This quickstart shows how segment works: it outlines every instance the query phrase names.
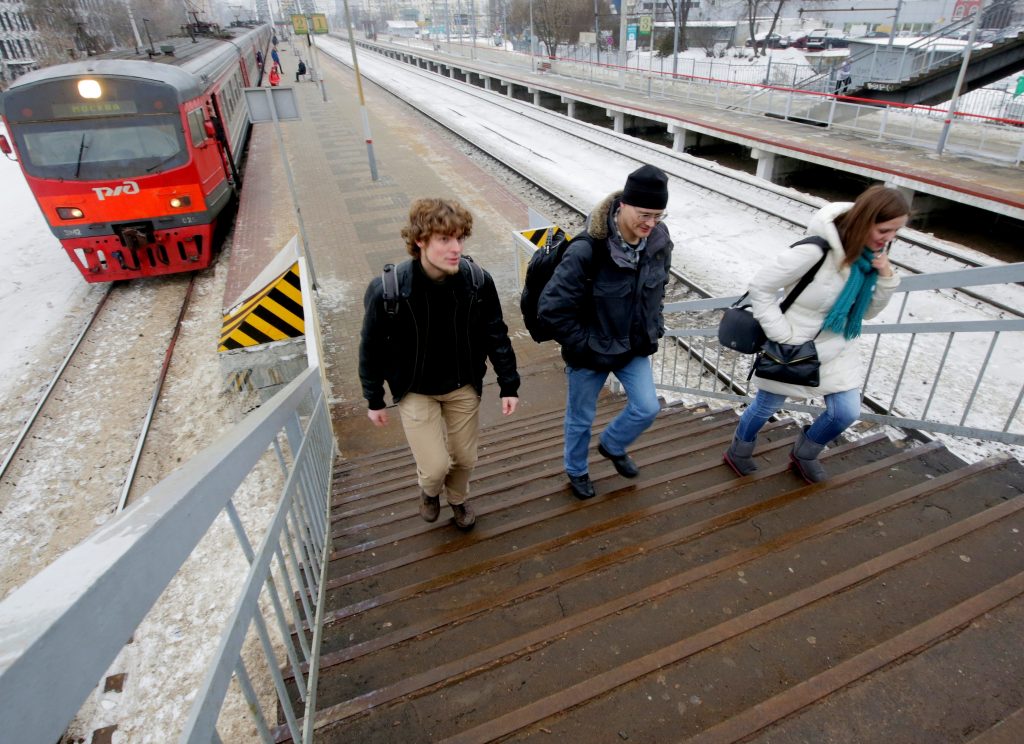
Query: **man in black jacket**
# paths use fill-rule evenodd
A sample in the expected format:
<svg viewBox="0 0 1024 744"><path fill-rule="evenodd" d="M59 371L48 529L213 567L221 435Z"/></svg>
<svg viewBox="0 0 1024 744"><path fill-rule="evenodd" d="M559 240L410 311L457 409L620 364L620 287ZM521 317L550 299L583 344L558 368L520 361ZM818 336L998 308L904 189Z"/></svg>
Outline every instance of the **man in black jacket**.
<svg viewBox="0 0 1024 744"><path fill-rule="evenodd" d="M635 477L640 471L625 450L654 420L660 407L654 386L650 358L664 332L663 305L673 246L664 218L668 198L667 175L659 169L648 164L630 174L623 190L607 196L591 213L587 222L587 239L572 242L538 300L538 317L560 344L566 367L568 389L564 431L564 465L573 492L581 500L595 496L588 469L588 451L598 395L610 372L625 388L628 404L600 435L597 449L624 477Z"/></svg>
<svg viewBox="0 0 1024 744"><path fill-rule="evenodd" d="M395 268L397 294L386 301L383 278L372 279L364 297L365 313L361 337L359 371L370 420L379 427L388 424L384 395L385 381L400 412L406 436L416 462L420 489L420 516L431 523L439 517L441 490L445 491L457 527L468 531L476 521L467 501L469 481L477 458L480 398L488 358L496 372L503 415L511 415L517 407L519 381L515 358L493 280L489 274L462 257L464 241L471 235L473 216L457 202L441 199L415 200L402 235L411 258Z"/></svg>

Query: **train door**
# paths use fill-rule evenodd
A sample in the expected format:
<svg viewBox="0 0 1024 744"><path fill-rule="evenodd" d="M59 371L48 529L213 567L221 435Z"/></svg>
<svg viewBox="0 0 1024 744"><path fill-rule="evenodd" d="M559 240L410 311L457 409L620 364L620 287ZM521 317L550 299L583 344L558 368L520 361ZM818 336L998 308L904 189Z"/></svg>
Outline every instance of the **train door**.
<svg viewBox="0 0 1024 744"><path fill-rule="evenodd" d="M214 124L207 116L205 107L201 106L189 112L187 116L197 175L204 196L207 200L207 208L214 206L209 202L218 200L221 191L226 187L230 172L226 167Z"/></svg>

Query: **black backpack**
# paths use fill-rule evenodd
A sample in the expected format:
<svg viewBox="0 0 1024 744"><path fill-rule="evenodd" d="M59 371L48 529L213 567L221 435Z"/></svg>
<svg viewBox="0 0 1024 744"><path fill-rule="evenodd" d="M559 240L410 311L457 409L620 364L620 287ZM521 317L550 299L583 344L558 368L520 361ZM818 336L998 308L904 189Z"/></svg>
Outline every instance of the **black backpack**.
<svg viewBox="0 0 1024 744"><path fill-rule="evenodd" d="M563 232L559 240L552 241L550 232L546 245L537 248L529 260L520 301L520 307L525 325L534 341L539 343L554 339L552 335L540 321L537 312L539 298L571 243L579 240L592 244L590 236L583 233L571 239Z"/></svg>
<svg viewBox="0 0 1024 744"><path fill-rule="evenodd" d="M411 266L411 262L407 261L397 266L391 262L384 266L381 274L383 289L384 310L391 319L397 314L398 308L399 288L398 271L407 272ZM460 262L460 270L468 265L471 277L471 292L470 303L474 302L477 294L484 282L484 274L482 269L469 255L462 255Z"/></svg>

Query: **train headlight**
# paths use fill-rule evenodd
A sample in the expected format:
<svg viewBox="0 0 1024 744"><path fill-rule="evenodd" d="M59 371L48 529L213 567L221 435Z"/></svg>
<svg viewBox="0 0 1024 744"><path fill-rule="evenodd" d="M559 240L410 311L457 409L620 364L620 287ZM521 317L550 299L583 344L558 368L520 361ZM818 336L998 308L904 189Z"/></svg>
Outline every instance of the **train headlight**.
<svg viewBox="0 0 1024 744"><path fill-rule="evenodd" d="M101 97L102 91L99 82L93 79L83 79L78 81L78 91L82 98L89 99L97 99Z"/></svg>
<svg viewBox="0 0 1024 744"><path fill-rule="evenodd" d="M191 205L191 200L189 196L179 196L171 198L169 203L172 208L179 208L186 207Z"/></svg>
<svg viewBox="0 0 1024 744"><path fill-rule="evenodd" d="M81 209L74 207L58 207L56 211L61 218L66 220L79 219L83 218L84 214Z"/></svg>

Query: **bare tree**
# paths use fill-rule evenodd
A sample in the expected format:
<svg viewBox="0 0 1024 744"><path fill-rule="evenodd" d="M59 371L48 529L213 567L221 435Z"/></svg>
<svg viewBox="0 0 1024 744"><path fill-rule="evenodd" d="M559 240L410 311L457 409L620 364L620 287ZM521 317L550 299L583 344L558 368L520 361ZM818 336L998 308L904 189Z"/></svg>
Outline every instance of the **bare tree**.
<svg viewBox="0 0 1024 744"><path fill-rule="evenodd" d="M786 0L775 0L774 10L772 7L773 3L769 0L744 0L744 11L748 25L750 38L754 40L753 47L755 58L766 51L763 47L757 46L755 34L758 20L766 13L771 13L771 22L765 38L773 34L780 18Z"/></svg>
<svg viewBox="0 0 1024 744"><path fill-rule="evenodd" d="M554 57L559 45L575 43L580 32L591 31L594 27L594 0L546 0L542 3L536 2L533 6L533 21L537 38L545 44L548 56ZM529 0L513 0L509 16L510 20L524 29L529 26ZM607 11L607 0L599 0L599 10Z"/></svg>

